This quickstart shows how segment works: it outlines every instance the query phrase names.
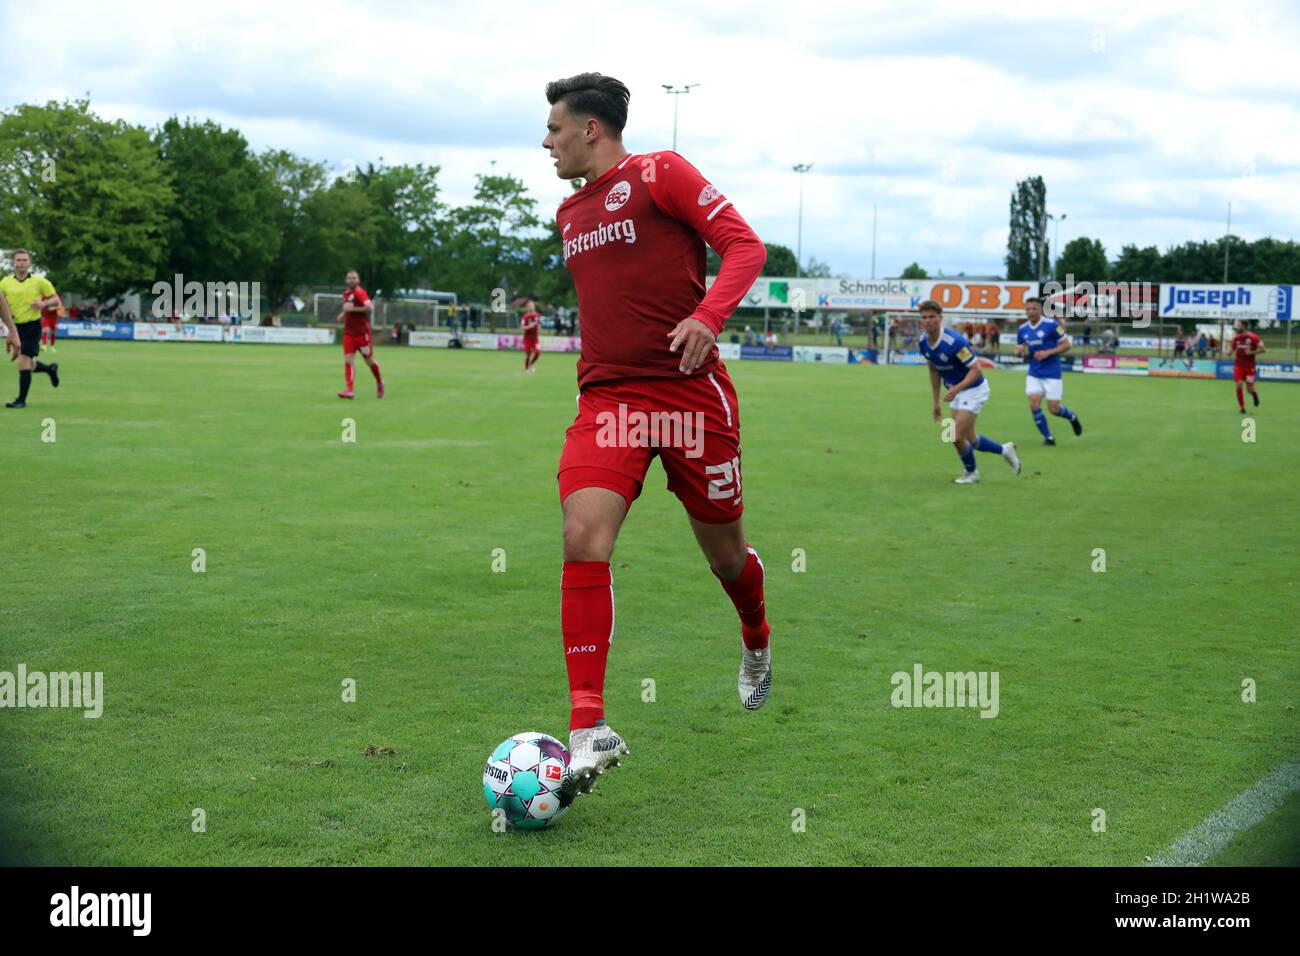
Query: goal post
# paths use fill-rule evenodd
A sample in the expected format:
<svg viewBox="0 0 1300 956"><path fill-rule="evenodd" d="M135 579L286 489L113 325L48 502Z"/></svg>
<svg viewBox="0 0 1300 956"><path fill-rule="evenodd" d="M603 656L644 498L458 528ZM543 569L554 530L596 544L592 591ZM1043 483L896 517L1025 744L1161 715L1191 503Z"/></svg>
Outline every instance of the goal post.
<svg viewBox="0 0 1300 956"><path fill-rule="evenodd" d="M451 306L447 303L432 301L428 299L404 297L388 297L381 295L373 298L372 324L377 327L388 327L398 323L405 327L438 327L450 324ZM342 308L342 293L318 292L313 294L313 310L318 322L330 323L335 321Z"/></svg>

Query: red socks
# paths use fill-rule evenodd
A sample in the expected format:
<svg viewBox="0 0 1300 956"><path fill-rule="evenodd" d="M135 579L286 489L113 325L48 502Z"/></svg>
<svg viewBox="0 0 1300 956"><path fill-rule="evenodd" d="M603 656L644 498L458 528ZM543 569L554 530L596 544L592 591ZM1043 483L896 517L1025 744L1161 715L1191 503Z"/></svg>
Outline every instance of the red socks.
<svg viewBox="0 0 1300 956"><path fill-rule="evenodd" d="M761 562L753 548L747 546L747 562L740 576L731 582L718 576L723 588L732 601L740 618L742 626L742 638L745 648L752 650L768 648L770 628L766 620L764 594L764 570Z"/></svg>
<svg viewBox="0 0 1300 956"><path fill-rule="evenodd" d="M1244 403L1243 388L1239 383L1236 387L1236 391L1239 407L1243 408L1245 407Z"/></svg>
<svg viewBox="0 0 1300 956"><path fill-rule="evenodd" d="M570 729L591 727L604 719L603 700L604 679L615 619L615 610L609 562L565 561L562 574L561 623L571 699ZM733 603L741 620L743 644L749 650L759 650L768 647L770 631L765 612L763 566L754 549L748 548L747 562L740 576L733 581L719 580Z"/></svg>
<svg viewBox="0 0 1300 956"><path fill-rule="evenodd" d="M567 561L563 563L562 583L561 622L571 698L570 729L591 727L604 718L603 705L603 690L607 658L612 636L615 614L609 562Z"/></svg>
<svg viewBox="0 0 1300 956"><path fill-rule="evenodd" d="M382 383L381 373L378 364L375 363L369 366L377 383Z"/></svg>
<svg viewBox="0 0 1300 956"><path fill-rule="evenodd" d="M350 392L354 391L354 384L355 372L354 365L350 363L345 363L345 373L346 391Z"/></svg>

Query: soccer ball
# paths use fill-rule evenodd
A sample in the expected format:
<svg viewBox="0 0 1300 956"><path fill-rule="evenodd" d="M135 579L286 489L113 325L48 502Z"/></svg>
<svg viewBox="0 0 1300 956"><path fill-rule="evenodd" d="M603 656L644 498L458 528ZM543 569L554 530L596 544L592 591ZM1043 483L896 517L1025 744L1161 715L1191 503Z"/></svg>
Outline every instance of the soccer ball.
<svg viewBox="0 0 1300 956"><path fill-rule="evenodd" d="M539 829L554 823L570 808L571 797L562 793L560 788L569 772L570 756L563 744L555 738L539 732L524 732L513 736L496 747L486 761L483 775L484 793L489 808L494 811L501 809L508 824L525 829Z"/></svg>

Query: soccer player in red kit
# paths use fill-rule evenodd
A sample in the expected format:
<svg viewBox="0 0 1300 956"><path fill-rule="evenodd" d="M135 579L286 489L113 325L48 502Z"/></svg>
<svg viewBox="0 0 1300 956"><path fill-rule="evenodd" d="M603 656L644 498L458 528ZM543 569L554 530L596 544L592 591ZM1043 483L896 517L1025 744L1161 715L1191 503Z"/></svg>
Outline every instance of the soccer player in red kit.
<svg viewBox="0 0 1300 956"><path fill-rule="evenodd" d="M540 355L539 342L539 333L541 321L541 315L536 310L536 301L530 300L527 304L527 310L521 318L521 327L523 331L523 335L525 356L524 371L533 373L535 364Z"/></svg>
<svg viewBox="0 0 1300 956"><path fill-rule="evenodd" d="M1234 378L1240 413L1246 414L1242 385L1243 381L1251 395L1255 406L1259 406L1260 400L1255 386L1256 378L1256 355L1267 351L1259 335L1248 330L1244 321L1239 319L1234 324L1234 335L1231 341L1231 350L1234 354Z"/></svg>
<svg viewBox="0 0 1300 956"><path fill-rule="evenodd" d="M373 305L365 289L360 285L359 274L351 270L346 277L346 289L342 296L343 306L336 320L344 323L343 347L345 359L345 376L346 390L338 393L340 398L354 399L354 356L359 353L369 367L377 383L377 397L382 399L384 395L384 385L379 367L373 358L373 343L369 317L373 309Z"/></svg>
<svg viewBox="0 0 1300 956"><path fill-rule="evenodd" d="M42 307L41 314L41 350L48 348L51 353L56 352L57 330L59 312L62 307L61 299L56 294L53 299Z"/></svg>
<svg viewBox="0 0 1300 956"><path fill-rule="evenodd" d="M767 254L762 243L728 199L681 156L667 150L631 155L621 142L630 93L625 85L610 77L591 72L547 84L546 95L551 106L544 143L562 180L586 180L556 211L564 258L576 286L582 330L577 417L567 432L558 470L564 545L561 622L571 696L569 793L590 791L597 776L628 752L624 740L604 722L603 684L616 613L610 563L619 529L657 454L667 475L667 487L681 500L704 556L740 616L742 651L739 690L742 706L756 710L767 698L771 680L763 566L742 529L740 414L736 393L714 343L725 321L761 272ZM705 293L706 242L723 257L716 283Z"/></svg>

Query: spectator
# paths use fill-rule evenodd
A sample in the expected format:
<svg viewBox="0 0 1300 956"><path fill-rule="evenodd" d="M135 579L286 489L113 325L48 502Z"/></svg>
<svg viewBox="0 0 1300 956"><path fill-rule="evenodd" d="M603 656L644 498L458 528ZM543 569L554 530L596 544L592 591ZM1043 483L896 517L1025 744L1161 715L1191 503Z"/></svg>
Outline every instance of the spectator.
<svg viewBox="0 0 1300 956"><path fill-rule="evenodd" d="M764 346L770 351L774 349L779 343L779 337L774 329L769 329L764 338Z"/></svg>
<svg viewBox="0 0 1300 956"><path fill-rule="evenodd" d="M756 344L756 337L751 325L746 325L744 331L743 345L748 346L752 346Z"/></svg>
<svg viewBox="0 0 1300 956"><path fill-rule="evenodd" d="M391 335L392 343L394 345L401 345L401 337L402 331L400 322L394 324Z"/></svg>
<svg viewBox="0 0 1300 956"><path fill-rule="evenodd" d="M1115 331L1111 328L1107 327L1102 334L1099 352L1105 354L1114 354L1117 350L1117 343Z"/></svg>
<svg viewBox="0 0 1300 956"><path fill-rule="evenodd" d="M1202 330L1197 341L1196 348L1198 357L1204 359L1206 356L1208 349L1208 339L1206 334Z"/></svg>
<svg viewBox="0 0 1300 956"><path fill-rule="evenodd" d="M1181 359L1186 359L1189 370L1192 366L1192 361L1188 349L1188 341L1184 330L1180 327L1175 338L1173 354L1173 361L1177 362Z"/></svg>

